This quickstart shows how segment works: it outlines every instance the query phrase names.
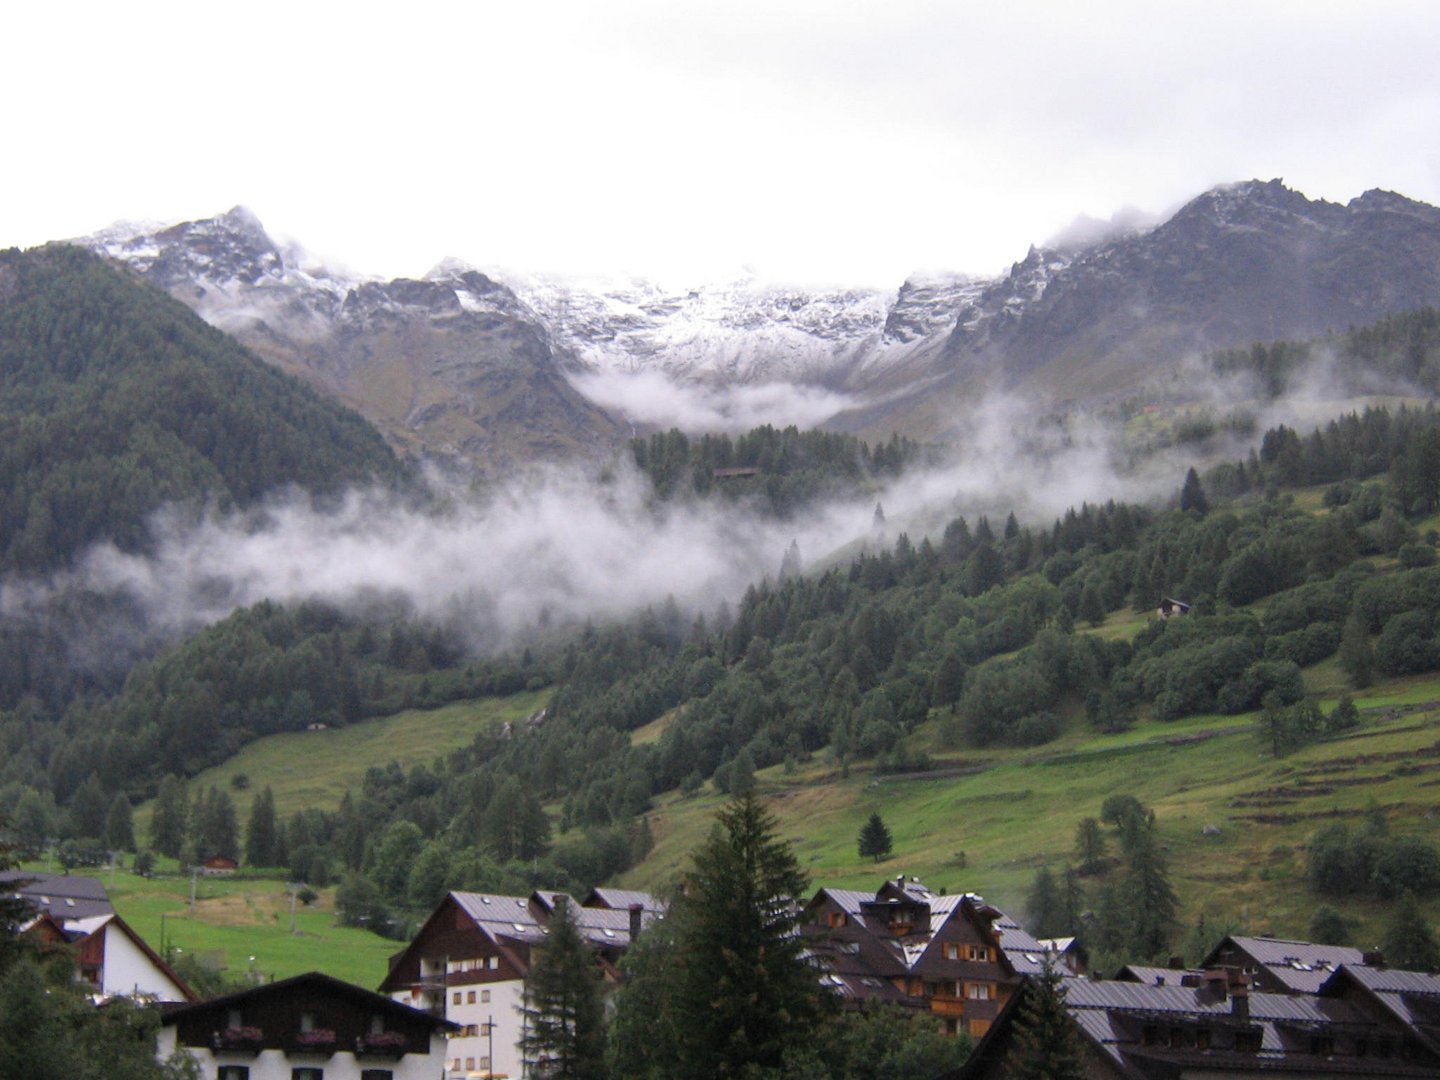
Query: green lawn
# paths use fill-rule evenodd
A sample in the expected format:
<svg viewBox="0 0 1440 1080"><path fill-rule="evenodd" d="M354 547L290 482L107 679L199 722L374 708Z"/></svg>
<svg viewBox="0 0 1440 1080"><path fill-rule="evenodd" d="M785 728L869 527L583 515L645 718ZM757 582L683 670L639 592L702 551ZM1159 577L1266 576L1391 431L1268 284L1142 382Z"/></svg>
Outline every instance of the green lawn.
<svg viewBox="0 0 1440 1080"><path fill-rule="evenodd" d="M333 889L318 890L321 898L309 907L296 904L295 933L290 930L290 897L284 880L246 878L197 878L195 910L190 910L191 878L178 873L173 860L162 860L166 870L147 880L126 869L81 871L102 880L118 912L158 953L164 948L193 956L233 978L249 971L277 979L315 970L370 988L376 988L388 969L388 957L404 945L365 930L336 926ZM54 870L37 862L30 869Z"/></svg>

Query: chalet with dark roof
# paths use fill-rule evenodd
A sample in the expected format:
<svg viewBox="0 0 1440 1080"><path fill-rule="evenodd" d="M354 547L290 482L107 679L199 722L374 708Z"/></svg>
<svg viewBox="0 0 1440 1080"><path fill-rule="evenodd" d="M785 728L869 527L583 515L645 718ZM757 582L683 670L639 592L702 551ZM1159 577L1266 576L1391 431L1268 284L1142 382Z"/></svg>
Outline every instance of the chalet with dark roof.
<svg viewBox="0 0 1440 1080"><path fill-rule="evenodd" d="M641 930L663 914L664 904L646 893L593 889L584 906L560 891L538 890L526 897L452 891L435 909L410 944L393 958L390 970L379 990L396 1000L452 1021L459 1027L451 1038L445 1063L446 1075L521 1075L520 1039L524 981L530 969L533 948L543 947L551 918L561 904L567 905L578 931L594 950L602 975L611 982L619 980L618 961Z"/></svg>
<svg viewBox="0 0 1440 1080"><path fill-rule="evenodd" d="M997 924L1016 925L975 894L937 895L916 880L902 877L886 881L875 893L821 888L806 906L801 921L809 952L823 970L822 981L849 1002L890 1001L933 1012L947 1033L964 1030L977 1037L989 1027L1021 979L1006 944L1036 948L1038 966L1040 945L1019 930L1010 944Z"/></svg>
<svg viewBox="0 0 1440 1080"><path fill-rule="evenodd" d="M1354 948L1263 936L1253 937L1231 935L1223 939L1202 962L1202 968L1233 968L1250 976L1255 989L1267 992L1307 994L1317 994L1321 987L1342 965L1353 968L1372 965L1380 959L1379 954Z"/></svg>
<svg viewBox="0 0 1440 1080"><path fill-rule="evenodd" d="M1404 1024L1347 985L1316 996L1252 991L1248 976L1238 971L1214 970L1186 985L1064 977L1065 1009L1080 1038L1085 1074L1091 1080L1196 1080L1277 1076L1331 1080L1374 1077L1413 1078L1440 1076L1440 1053L1407 1035ZM1012 998L965 1065L944 1080L999 1080L1006 1076L1016 1049L1018 1014L1037 981L1032 977Z"/></svg>
<svg viewBox="0 0 1440 1080"><path fill-rule="evenodd" d="M203 1076L229 1080L434 1080L443 1069L447 1034L456 1027L446 1020L320 973L313 972L199 1002L165 1008L156 1047L161 1061L178 1049L189 1053L200 1064Z"/></svg>
<svg viewBox="0 0 1440 1080"><path fill-rule="evenodd" d="M1345 965L1331 975L1320 989L1320 996L1341 998L1373 1012L1381 1012L1403 1029L1401 1055L1419 1059L1429 1056L1440 1063L1440 977L1430 974L1370 966L1353 966Z"/></svg>

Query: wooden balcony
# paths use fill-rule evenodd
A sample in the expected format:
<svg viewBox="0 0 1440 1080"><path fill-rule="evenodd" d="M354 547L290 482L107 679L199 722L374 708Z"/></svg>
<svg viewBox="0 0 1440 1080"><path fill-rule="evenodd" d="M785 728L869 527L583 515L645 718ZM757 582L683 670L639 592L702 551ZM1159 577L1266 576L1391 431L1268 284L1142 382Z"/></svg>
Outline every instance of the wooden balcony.
<svg viewBox="0 0 1440 1080"><path fill-rule="evenodd" d="M935 994L929 999L931 1011L938 1015L949 1017L963 1017L965 1013L965 1000L960 997L949 995Z"/></svg>

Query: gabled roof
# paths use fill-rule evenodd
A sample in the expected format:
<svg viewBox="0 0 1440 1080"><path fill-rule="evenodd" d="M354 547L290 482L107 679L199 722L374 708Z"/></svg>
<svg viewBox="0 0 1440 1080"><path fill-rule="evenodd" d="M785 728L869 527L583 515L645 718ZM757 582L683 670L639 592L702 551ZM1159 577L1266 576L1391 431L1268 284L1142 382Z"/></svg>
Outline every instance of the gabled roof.
<svg viewBox="0 0 1440 1080"><path fill-rule="evenodd" d="M458 1025L425 1011L412 1008L383 995L319 972L310 972L201 1001L165 1006L162 1012L162 1025L171 1025L185 1017L213 1012L224 1012L269 997L284 996L298 988L307 988L345 999L360 1008L386 1015L426 1023L432 1030L447 1031L458 1030Z"/></svg>
<svg viewBox="0 0 1440 1080"><path fill-rule="evenodd" d="M823 981L844 996L887 997L894 988L886 981L909 975L949 978L968 977L966 965L974 965L974 977L994 978L993 968L979 961L955 960L943 957L938 943L943 930L957 918L972 921L983 938L1000 945L998 960L1003 972L1014 975L1016 966L998 931L1003 922L1014 928L1020 945L1038 945L1014 923L974 893L936 894L914 878L887 879L875 893L822 887L806 905L809 950L825 970ZM829 902L848 916L844 927L830 927L820 921L819 909ZM888 914L906 910L924 914L916 925L905 920L898 932Z"/></svg>
<svg viewBox="0 0 1440 1080"><path fill-rule="evenodd" d="M1202 968L1225 963L1221 958L1229 946L1237 949L1265 968L1266 972L1293 993L1315 994L1334 971L1343 965L1353 967L1364 966L1367 954L1359 949L1288 939L1231 935L1223 939L1202 962Z"/></svg>
<svg viewBox="0 0 1440 1080"><path fill-rule="evenodd" d="M587 909L604 908L620 911L628 911L632 905L639 904L644 912L655 915L663 915L667 909L666 903L654 895L641 891L616 889L600 886L591 889L582 902L582 907Z"/></svg>
<svg viewBox="0 0 1440 1080"><path fill-rule="evenodd" d="M128 938L156 969L179 990L184 1000L190 1002L198 1001L198 995L178 973L148 945L146 941L117 914L72 922L67 929L74 931L73 941L78 945L98 934L119 933Z"/></svg>
<svg viewBox="0 0 1440 1080"><path fill-rule="evenodd" d="M393 981L401 964L419 945L431 924L453 905L467 918L474 930L490 941L516 971L523 973L529 970L528 948L543 943L548 935L548 925L556 907L563 902L568 906L573 921L582 938L600 950L624 950L631 944L631 911L579 906L567 893L550 890L537 890L528 897L507 896L488 893L453 891L438 905L406 948L391 958L390 972L381 983L381 990L392 991L401 985ZM642 911L642 925L647 926L661 916L659 911ZM652 896L651 905L664 910Z"/></svg>
<svg viewBox="0 0 1440 1080"><path fill-rule="evenodd" d="M1341 998L1269 993L1229 994L1208 988L1064 977L1066 1011L1083 1036L1090 1052L1106 1059L1117 1074L1137 1080L1171 1080L1180 1076L1279 1073L1295 1076L1338 1077L1434 1077L1436 1060L1406 1061L1399 1056L1399 1029L1374 1012ZM1027 989L1012 999L957 1077L997 1076L996 1066L1013 1036L1011 1026L1033 981L1027 979ZM1392 1057L1360 1056L1350 1051L1357 1037L1375 1044L1388 1038L1396 1052ZM1235 1042L1238 1034L1258 1039L1258 1049L1241 1049ZM1334 1047L1328 1051L1313 1044L1313 1038L1330 1038Z"/></svg>
<svg viewBox="0 0 1440 1080"><path fill-rule="evenodd" d="M76 875L63 875L25 871L0 871L0 891L10 884L12 894L30 902L40 911L47 912L62 920L68 920L114 914L114 908L102 884L98 879Z"/></svg>
<svg viewBox="0 0 1440 1080"><path fill-rule="evenodd" d="M1440 977L1424 973L1373 967L1346 965L1327 979L1320 992L1323 997L1342 995L1347 984L1358 986L1372 1000L1376 1002L1434 1053L1440 1057Z"/></svg>

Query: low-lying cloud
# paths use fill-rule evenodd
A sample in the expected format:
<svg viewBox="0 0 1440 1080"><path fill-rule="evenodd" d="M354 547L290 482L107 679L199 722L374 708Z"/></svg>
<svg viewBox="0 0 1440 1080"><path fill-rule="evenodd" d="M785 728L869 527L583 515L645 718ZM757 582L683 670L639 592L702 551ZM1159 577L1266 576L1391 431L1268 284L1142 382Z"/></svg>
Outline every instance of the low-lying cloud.
<svg viewBox="0 0 1440 1080"><path fill-rule="evenodd" d="M951 518L989 516L997 527L1007 513L1042 528L1081 502L1165 500L1175 495L1189 466L1246 455L1265 424L1311 409L1328 387L1316 384L1256 415L1256 428L1220 424L1206 444L1161 447L1136 458L1116 425L1085 416L1037 421L1032 404L1016 398L989 396L956 425L967 437L949 459L780 521L756 506L721 498L657 500L645 477L623 460L604 470L559 467L512 478L480 492L444 492L423 509L389 494L356 491L337 503L319 504L301 495L279 496L246 513L160 513L152 521L152 543L143 555L101 545L86 552L73 568L46 581L0 580L0 618L68 628L75 665L113 674L132 657L264 599L286 604L318 599L362 614L381 602L459 631L477 654L493 653L531 639L542 628L618 619L673 598L688 615L713 612L722 601L736 603L748 585L776 573L792 539L808 565L848 558L862 544L878 544L872 526L876 501L885 507L887 545L903 530L913 542L938 537ZM116 614L114 626L75 622L73 599L80 592L108 599L97 610ZM695 431L695 413L666 419ZM1216 381L1214 409L1232 409Z"/></svg>
<svg viewBox="0 0 1440 1080"><path fill-rule="evenodd" d="M633 424L667 428L674 427L693 433L741 433L766 424L782 427L793 424L803 429L813 428L857 403L852 398L821 387L777 382L725 385L678 381L659 371L620 372L599 371L574 374L569 379L577 390L599 406L623 416Z"/></svg>

